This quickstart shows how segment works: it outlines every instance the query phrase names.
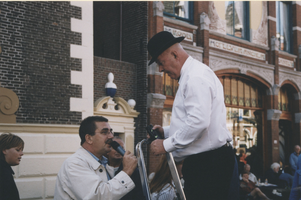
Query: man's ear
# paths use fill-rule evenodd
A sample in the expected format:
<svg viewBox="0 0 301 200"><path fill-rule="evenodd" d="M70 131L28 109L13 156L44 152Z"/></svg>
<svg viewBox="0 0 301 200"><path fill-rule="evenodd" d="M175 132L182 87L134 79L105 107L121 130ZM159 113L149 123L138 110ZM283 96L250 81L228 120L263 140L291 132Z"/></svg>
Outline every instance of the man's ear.
<svg viewBox="0 0 301 200"><path fill-rule="evenodd" d="M88 134L86 134L85 137L85 139L88 144L92 144L93 140L92 136Z"/></svg>

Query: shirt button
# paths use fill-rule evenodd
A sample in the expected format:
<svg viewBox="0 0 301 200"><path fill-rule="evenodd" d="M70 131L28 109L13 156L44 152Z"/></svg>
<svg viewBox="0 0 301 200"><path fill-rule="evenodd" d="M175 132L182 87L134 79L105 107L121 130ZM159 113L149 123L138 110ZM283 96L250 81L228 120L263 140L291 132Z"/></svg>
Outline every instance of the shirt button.
<svg viewBox="0 0 301 200"><path fill-rule="evenodd" d="M121 183L124 183L124 181L121 181Z"/></svg>
<svg viewBox="0 0 301 200"><path fill-rule="evenodd" d="M99 169L99 172L103 172L103 169Z"/></svg>

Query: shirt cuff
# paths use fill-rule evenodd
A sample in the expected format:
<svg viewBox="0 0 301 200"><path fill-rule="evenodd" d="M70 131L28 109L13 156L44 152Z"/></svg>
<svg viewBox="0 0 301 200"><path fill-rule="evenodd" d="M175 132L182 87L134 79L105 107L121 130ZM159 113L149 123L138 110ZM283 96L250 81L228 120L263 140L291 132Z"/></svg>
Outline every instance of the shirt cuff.
<svg viewBox="0 0 301 200"><path fill-rule="evenodd" d="M170 126L165 126L164 128L163 126L164 134L164 138L168 138L169 136L169 130Z"/></svg>
<svg viewBox="0 0 301 200"><path fill-rule="evenodd" d="M133 181L128 174L127 175L124 171L120 171L114 178L116 178L119 182L120 184L126 188L126 190L130 190L129 191L133 189L135 186L134 182Z"/></svg>
<svg viewBox="0 0 301 200"><path fill-rule="evenodd" d="M163 143L164 148L166 152L171 152L175 150L176 150L176 146L175 148L172 143L173 138L168 138L164 140Z"/></svg>

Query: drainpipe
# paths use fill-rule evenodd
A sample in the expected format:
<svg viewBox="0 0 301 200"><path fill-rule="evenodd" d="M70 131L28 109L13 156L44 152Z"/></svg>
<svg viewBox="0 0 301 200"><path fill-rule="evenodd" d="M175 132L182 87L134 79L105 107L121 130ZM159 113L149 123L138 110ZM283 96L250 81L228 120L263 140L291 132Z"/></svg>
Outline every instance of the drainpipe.
<svg viewBox="0 0 301 200"><path fill-rule="evenodd" d="M120 32L119 36L120 34L119 43L119 59L121 62L122 58L122 2L120 2Z"/></svg>

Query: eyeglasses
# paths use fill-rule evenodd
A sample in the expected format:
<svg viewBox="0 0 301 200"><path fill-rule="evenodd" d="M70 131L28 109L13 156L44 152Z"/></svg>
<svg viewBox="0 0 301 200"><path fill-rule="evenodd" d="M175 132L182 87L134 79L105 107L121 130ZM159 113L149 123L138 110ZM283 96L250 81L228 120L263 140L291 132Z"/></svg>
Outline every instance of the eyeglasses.
<svg viewBox="0 0 301 200"><path fill-rule="evenodd" d="M109 135L111 132L114 137L114 134L113 129L103 128L105 129L102 129L100 133L104 135Z"/></svg>

